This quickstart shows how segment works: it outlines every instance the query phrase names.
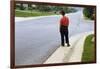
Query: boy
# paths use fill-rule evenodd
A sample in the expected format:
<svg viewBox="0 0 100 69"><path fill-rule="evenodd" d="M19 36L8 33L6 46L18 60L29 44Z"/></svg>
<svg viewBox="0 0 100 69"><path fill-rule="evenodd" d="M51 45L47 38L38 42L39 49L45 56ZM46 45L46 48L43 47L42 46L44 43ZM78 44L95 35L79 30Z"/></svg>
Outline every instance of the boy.
<svg viewBox="0 0 100 69"><path fill-rule="evenodd" d="M60 21L60 28L61 40L61 45L64 46L65 46L64 40L64 36L68 47L70 46L69 42L68 31L69 22L69 18L65 16L65 12L63 10L59 13L63 16L62 17Z"/></svg>

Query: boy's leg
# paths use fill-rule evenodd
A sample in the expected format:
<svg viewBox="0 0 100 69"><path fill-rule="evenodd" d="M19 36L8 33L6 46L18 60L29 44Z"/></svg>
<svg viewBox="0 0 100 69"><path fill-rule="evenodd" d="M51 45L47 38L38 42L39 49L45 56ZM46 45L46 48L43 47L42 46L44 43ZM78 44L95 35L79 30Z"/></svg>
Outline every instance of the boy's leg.
<svg viewBox="0 0 100 69"><path fill-rule="evenodd" d="M65 33L61 32L61 45L64 46L64 34Z"/></svg>
<svg viewBox="0 0 100 69"><path fill-rule="evenodd" d="M68 32L68 28L65 33L66 42L68 46L70 46L69 41Z"/></svg>

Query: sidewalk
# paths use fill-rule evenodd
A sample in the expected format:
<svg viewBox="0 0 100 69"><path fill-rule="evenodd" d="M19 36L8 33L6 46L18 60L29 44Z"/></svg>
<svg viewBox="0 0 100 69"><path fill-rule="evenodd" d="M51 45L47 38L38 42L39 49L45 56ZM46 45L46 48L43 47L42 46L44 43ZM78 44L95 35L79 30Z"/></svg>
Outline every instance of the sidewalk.
<svg viewBox="0 0 100 69"><path fill-rule="evenodd" d="M70 38L70 42L71 46L70 47L64 46L66 47L61 47L61 46L47 59L44 63L44 64L51 63L61 63L74 62L81 62L81 59L83 51L84 39L85 41L86 36L89 36L87 35L94 33L92 32L87 32L85 33L79 34L74 36Z"/></svg>
<svg viewBox="0 0 100 69"><path fill-rule="evenodd" d="M56 17L61 15L50 15L48 16L43 16L31 17L15 17L15 22L25 21L35 19L45 18L50 17Z"/></svg>

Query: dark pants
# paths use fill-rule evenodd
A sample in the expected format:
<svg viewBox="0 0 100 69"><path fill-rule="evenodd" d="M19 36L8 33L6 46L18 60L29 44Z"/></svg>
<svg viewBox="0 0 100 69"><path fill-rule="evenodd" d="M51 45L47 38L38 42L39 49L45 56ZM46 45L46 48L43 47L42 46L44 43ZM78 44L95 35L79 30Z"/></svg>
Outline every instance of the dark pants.
<svg viewBox="0 0 100 69"><path fill-rule="evenodd" d="M68 33L68 26L61 26L60 28L61 40L61 44L63 47L65 43L64 42L64 37L65 39L67 44L69 44L69 40Z"/></svg>

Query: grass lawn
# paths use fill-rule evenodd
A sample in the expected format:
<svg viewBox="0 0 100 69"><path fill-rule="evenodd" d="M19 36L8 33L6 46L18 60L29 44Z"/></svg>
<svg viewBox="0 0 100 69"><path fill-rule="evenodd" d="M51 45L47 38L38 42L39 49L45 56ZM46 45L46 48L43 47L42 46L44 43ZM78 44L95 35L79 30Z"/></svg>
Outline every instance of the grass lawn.
<svg viewBox="0 0 100 69"><path fill-rule="evenodd" d="M18 17L32 17L41 16L54 15L54 13L46 12L41 12L35 11L31 12L25 11L27 12L23 11L15 11L15 16Z"/></svg>
<svg viewBox="0 0 100 69"><path fill-rule="evenodd" d="M93 42L91 41L93 36L92 34L88 36L87 36L85 40L84 46L84 50L82 56L82 62L93 62L95 59L95 46Z"/></svg>

